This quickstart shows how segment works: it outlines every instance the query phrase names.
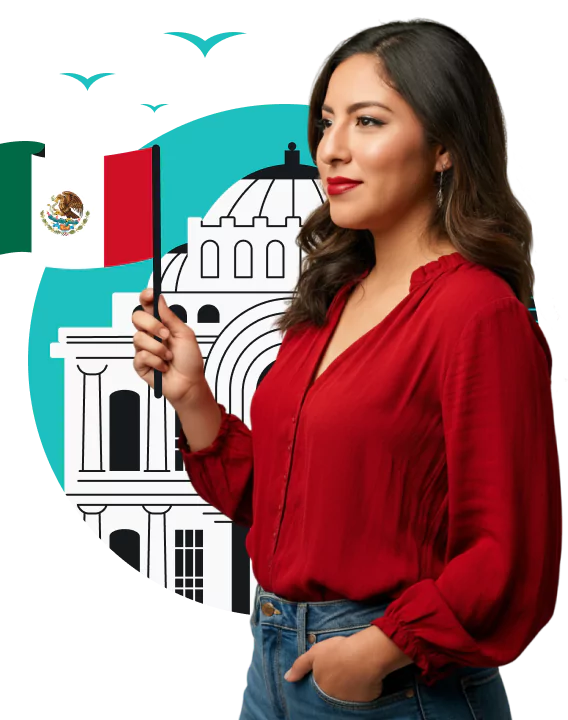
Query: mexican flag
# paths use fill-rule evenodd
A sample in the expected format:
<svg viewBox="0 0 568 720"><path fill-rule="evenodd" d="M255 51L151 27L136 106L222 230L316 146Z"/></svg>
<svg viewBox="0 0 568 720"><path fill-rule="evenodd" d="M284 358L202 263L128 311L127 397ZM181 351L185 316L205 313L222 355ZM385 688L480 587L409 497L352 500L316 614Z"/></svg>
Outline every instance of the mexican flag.
<svg viewBox="0 0 568 720"><path fill-rule="evenodd" d="M86 150L52 149L38 142L0 143L0 184L4 198L13 198L17 207L7 213L9 217L14 212L14 223L7 218L0 228L0 253L31 252L42 266L57 268L86 268L109 267L147 260L153 258L153 208L152 177L153 171L152 148L107 155L97 155Z"/></svg>

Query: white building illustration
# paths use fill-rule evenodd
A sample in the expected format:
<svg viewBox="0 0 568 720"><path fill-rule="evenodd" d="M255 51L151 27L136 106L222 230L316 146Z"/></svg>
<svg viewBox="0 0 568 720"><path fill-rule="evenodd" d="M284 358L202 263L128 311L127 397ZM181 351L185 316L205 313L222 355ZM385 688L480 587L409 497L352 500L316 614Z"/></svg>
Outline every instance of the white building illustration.
<svg viewBox="0 0 568 720"><path fill-rule="evenodd" d="M162 586L190 599L237 612L250 613L251 584L255 583L245 545L247 529L233 523L194 492L177 447L180 426L176 413L165 398L156 399L152 389L135 373L132 312L140 307L138 293L112 293L112 327L59 327L58 341L50 344L50 357L64 359L65 492L100 539L129 564ZM204 218L188 217L188 241L162 256L162 291L170 308L194 329L205 360L205 376L216 398L250 427L249 407L253 393L275 360L282 336L272 323L286 308L298 278L302 259L296 239L304 219L326 199L316 167L301 164L294 142L288 145L284 164L265 168L240 179L219 198Z"/></svg>

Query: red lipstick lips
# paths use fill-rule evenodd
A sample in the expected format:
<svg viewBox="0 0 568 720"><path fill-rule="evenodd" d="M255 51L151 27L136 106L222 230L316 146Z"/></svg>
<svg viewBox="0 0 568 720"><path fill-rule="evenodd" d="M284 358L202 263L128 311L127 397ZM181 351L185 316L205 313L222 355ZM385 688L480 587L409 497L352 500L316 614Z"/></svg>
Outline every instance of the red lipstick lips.
<svg viewBox="0 0 568 720"><path fill-rule="evenodd" d="M358 186L363 181L358 181L342 176L328 177L328 194L333 195L341 194L350 190Z"/></svg>
<svg viewBox="0 0 568 720"><path fill-rule="evenodd" d="M335 176L333 177L328 177L328 184L352 184L362 182L353 179L342 176Z"/></svg>

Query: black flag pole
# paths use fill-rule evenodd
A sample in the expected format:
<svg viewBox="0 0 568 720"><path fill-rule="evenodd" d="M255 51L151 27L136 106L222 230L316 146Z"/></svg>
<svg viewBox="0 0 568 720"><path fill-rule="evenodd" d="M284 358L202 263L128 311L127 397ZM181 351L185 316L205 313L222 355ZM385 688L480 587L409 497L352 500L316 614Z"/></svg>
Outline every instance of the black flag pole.
<svg viewBox="0 0 568 720"><path fill-rule="evenodd" d="M161 203L160 180L160 147L157 143L152 146L152 206L153 228L153 303L154 317L161 321L158 309L159 297L161 293ZM154 397L158 399L162 397L162 372L154 368ZM157 341L162 342L161 336L154 336Z"/></svg>

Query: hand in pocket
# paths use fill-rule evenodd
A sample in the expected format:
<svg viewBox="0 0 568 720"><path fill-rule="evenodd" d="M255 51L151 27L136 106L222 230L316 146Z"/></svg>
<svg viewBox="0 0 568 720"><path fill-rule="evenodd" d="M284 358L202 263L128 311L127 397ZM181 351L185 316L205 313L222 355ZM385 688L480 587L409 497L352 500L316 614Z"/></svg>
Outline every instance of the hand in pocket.
<svg viewBox="0 0 568 720"><path fill-rule="evenodd" d="M306 673L312 671L314 683L325 693L337 699L349 702L368 702L379 698L383 689L383 675L378 663L372 663L373 655L369 653L364 642L353 642L353 637L337 636L326 639L315 645L296 659L285 678L291 682L301 679Z"/></svg>

